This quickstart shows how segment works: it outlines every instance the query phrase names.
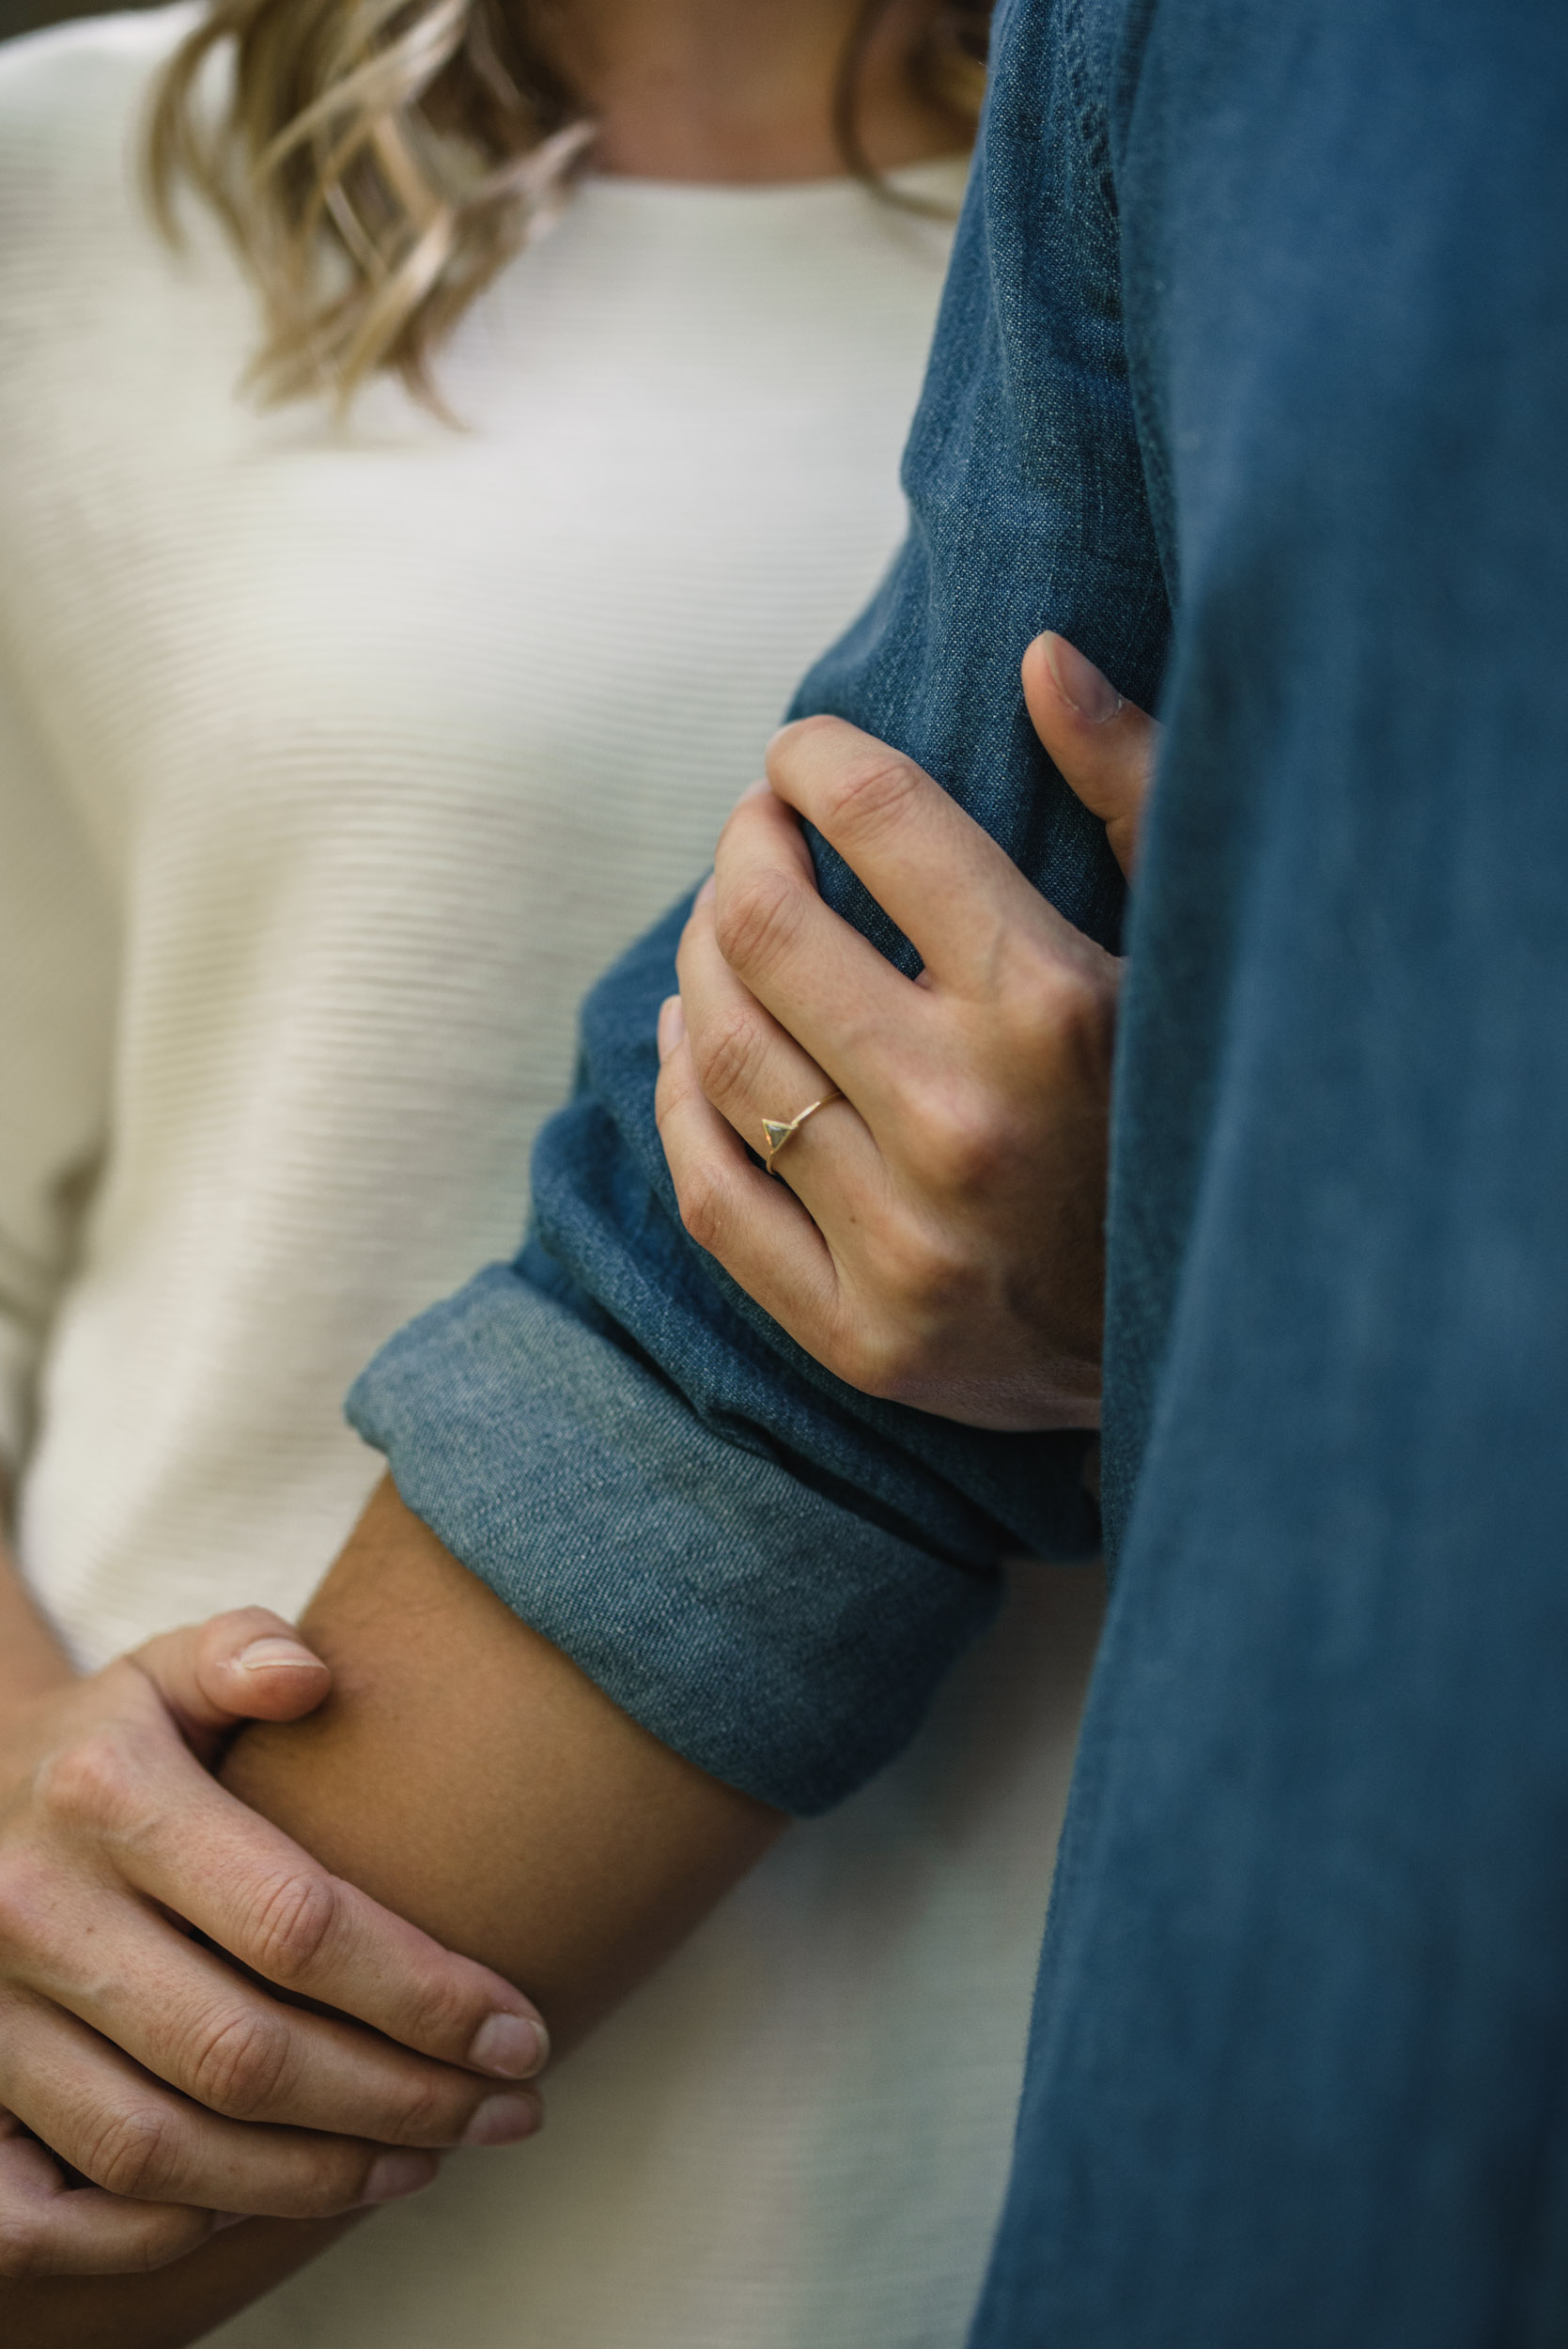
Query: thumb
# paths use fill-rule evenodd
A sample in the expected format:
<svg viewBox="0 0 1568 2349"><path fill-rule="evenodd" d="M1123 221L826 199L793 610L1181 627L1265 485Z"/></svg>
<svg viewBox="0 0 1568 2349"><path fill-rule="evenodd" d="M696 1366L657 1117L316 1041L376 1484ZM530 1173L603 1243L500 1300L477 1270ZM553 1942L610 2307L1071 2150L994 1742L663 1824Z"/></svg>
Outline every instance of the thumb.
<svg viewBox="0 0 1568 2349"><path fill-rule="evenodd" d="M332 1683L331 1672L280 1616L260 1607L235 1610L153 1638L127 1658L149 1679L193 1748L206 1760L225 1734L245 1719L290 1720L315 1710L326 1697Z"/></svg>
<svg viewBox="0 0 1568 2349"><path fill-rule="evenodd" d="M1031 642L1020 667L1026 704L1040 740L1070 788L1106 825L1109 844L1124 873L1130 879L1136 857L1139 831L1157 756L1161 729L1155 720L1120 695L1088 659L1062 636L1048 631Z"/></svg>

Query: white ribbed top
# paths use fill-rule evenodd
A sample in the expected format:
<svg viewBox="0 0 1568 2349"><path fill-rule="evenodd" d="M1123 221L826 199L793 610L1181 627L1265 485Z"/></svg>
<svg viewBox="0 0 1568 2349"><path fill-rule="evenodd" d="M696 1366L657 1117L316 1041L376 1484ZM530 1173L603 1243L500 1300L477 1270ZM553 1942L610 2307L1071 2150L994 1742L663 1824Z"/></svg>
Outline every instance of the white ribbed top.
<svg viewBox="0 0 1568 2349"><path fill-rule="evenodd" d="M347 1532L380 1468L341 1423L343 1390L387 1332L520 1238L533 1132L568 1086L576 1002L601 966L694 878L801 669L865 599L901 528L895 468L934 313L947 236L846 182L746 190L589 179L552 235L515 262L464 322L440 370L460 433L378 382L343 429L315 407L259 412L236 394L257 329L251 291L214 226L196 212L179 260L152 234L129 172L147 78L190 17L182 9L73 26L0 50L0 1441L22 1469L20 1542L31 1582L82 1659L94 1662L163 1626L251 1599L295 1610ZM929 1797L879 1793L908 1829L894 1944L841 1820L780 1858L661 1983L668 2035L651 2050L626 2016L560 2094L555 2143L446 2178L431 2208L393 2224L445 2228L433 2270L388 2294L386 2222L233 2330L235 2343L621 2349L957 2343L1001 2186L1056 1778L1060 1725L1016 1747L1017 1836L998 1840L1005 1804L948 1833L941 1887L928 1881ZM862 2017L853 2045L802 2059L777 1997L786 1977L825 2030L846 1999Z"/></svg>
<svg viewBox="0 0 1568 2349"><path fill-rule="evenodd" d="M6 1423L39 1410L22 1517L29 1572L82 1657L94 1658L241 1590L292 1610L355 1516L378 1465L340 1423L341 1393L377 1344L409 1315L520 1240L532 1134L568 1088L576 1003L599 968L697 877L804 663L853 615L888 557L901 522L895 471L939 288L946 234L841 183L752 191L591 179L554 233L515 265L462 327L441 379L467 430L453 431L379 381L346 431L314 409L258 413L234 395L256 332L252 298L214 227L197 217L183 265L159 244L126 185L126 146L149 68L186 19L177 12L75 27L10 48L0 66L0 702L7 732L0 892L0 1299L10 1304ZM79 1230L80 1168L101 1153L102 1168Z"/></svg>

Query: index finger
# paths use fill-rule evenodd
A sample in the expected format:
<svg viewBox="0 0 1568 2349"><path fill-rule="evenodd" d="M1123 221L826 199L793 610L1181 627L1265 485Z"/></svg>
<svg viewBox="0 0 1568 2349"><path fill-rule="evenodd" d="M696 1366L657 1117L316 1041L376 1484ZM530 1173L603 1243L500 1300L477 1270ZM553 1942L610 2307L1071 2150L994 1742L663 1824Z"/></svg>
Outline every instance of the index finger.
<svg viewBox="0 0 1568 2349"><path fill-rule="evenodd" d="M50 2152L25 2133L9 2112L0 2108L0 2283L76 2274L122 2274L153 2270L187 2254L214 2232L214 2213L174 2203L133 2201L88 2185L70 2186Z"/></svg>
<svg viewBox="0 0 1568 2349"><path fill-rule="evenodd" d="M965 993L982 992L993 977L1008 934L1021 927L1069 955L1089 942L1050 906L989 834L917 763L888 744L838 718L814 717L790 723L774 737L767 756L768 778L775 793L821 832L911 942L933 980Z"/></svg>
<svg viewBox="0 0 1568 2349"><path fill-rule="evenodd" d="M136 1888L178 1915L255 1974L292 1994L354 2017L414 2050L501 2077L520 2078L536 2072L548 2049L548 2035L533 2004L493 1970L447 1949L344 1879L333 1875L293 1841L217 1784L194 1762L174 1802L152 1801L123 1851L125 1875Z"/></svg>

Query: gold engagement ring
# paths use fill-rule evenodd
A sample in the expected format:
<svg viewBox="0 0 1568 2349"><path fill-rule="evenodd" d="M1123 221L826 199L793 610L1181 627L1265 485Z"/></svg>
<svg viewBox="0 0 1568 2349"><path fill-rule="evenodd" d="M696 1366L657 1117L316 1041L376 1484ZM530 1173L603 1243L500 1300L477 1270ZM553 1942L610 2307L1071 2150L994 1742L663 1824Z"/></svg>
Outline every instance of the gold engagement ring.
<svg viewBox="0 0 1568 2349"><path fill-rule="evenodd" d="M766 1142L765 1171L772 1174L775 1157L815 1112L831 1102L845 1097L834 1088L810 1103L790 1121L781 1122L764 1118L762 1122Z"/></svg>

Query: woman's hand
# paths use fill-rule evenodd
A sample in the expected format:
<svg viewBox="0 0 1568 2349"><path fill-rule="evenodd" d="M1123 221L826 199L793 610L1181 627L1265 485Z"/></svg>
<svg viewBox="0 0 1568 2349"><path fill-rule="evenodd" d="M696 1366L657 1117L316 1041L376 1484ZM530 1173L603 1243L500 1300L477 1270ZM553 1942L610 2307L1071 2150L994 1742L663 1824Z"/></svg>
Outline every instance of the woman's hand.
<svg viewBox="0 0 1568 2349"><path fill-rule="evenodd" d="M415 2191L435 2174L437 2151L461 2142L511 2143L538 2125L537 2094L517 2083L537 2071L548 2046L536 2011L497 1974L447 1950L317 1864L299 1845L223 1790L207 1770L241 1719L295 1720L322 1703L331 1675L283 1621L263 1610L243 1610L163 1637L85 1680L66 1682L10 1708L0 1724L0 2277L116 2273L157 2266L192 2249L235 2213L317 2217Z"/></svg>
<svg viewBox="0 0 1568 2349"><path fill-rule="evenodd" d="M786 727L769 747L768 780L742 800L720 841L714 878L698 898L678 952L680 992L660 1013L660 1128L687 1228L809 1353L855 1388L977 1425L1027 1430L1098 1424L1108 1107L1120 963L1061 918L982 829L911 761L847 724L819 718ZM1102 819L1124 871L1129 870L1159 731L1060 637L1032 644L1021 672L1031 718L1064 779ZM925 969L909 981L821 901L797 816L817 826L916 947ZM784 1121L837 1092L780 1150L776 1184L746 1155L765 1147L765 1120Z"/></svg>

